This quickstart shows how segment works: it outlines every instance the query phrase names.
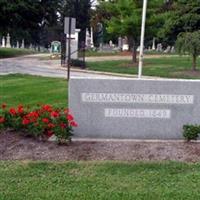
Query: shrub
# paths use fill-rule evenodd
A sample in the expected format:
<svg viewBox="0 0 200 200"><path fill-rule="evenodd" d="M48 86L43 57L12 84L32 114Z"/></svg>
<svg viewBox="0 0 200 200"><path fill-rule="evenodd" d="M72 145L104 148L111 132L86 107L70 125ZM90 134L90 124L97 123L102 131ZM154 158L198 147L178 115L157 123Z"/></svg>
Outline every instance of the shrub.
<svg viewBox="0 0 200 200"><path fill-rule="evenodd" d="M200 133L200 126L198 125L184 125L183 128L183 134L184 138L188 141L193 140L197 140L198 136Z"/></svg>
<svg viewBox="0 0 200 200"><path fill-rule="evenodd" d="M0 116L0 128L11 128L18 131L22 131L22 132L32 136L47 139L53 135L55 135L59 143L64 140L70 140L73 133L73 127L77 127L77 123L74 121L74 117L70 113L68 109L62 109L54 108L50 105L38 105L35 110L30 110L30 109L21 105L15 108L14 107L7 109L5 103L2 106L2 116Z"/></svg>
<svg viewBox="0 0 200 200"><path fill-rule="evenodd" d="M75 59L71 59L71 63L70 64L74 67L79 67L84 69L86 67L85 62L84 60Z"/></svg>

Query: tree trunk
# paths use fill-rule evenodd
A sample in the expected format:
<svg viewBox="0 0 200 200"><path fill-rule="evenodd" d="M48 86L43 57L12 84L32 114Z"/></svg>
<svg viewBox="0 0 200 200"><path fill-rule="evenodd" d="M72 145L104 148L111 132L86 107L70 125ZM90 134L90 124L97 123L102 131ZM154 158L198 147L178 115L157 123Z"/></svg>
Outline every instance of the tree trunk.
<svg viewBox="0 0 200 200"><path fill-rule="evenodd" d="M132 47L132 62L135 63L137 62L137 50L135 41L133 37L128 37L129 49L129 51Z"/></svg>
<svg viewBox="0 0 200 200"><path fill-rule="evenodd" d="M192 63L192 70L195 71L196 71L196 58L198 58L194 55L193 54Z"/></svg>
<svg viewBox="0 0 200 200"><path fill-rule="evenodd" d="M137 50L135 44L132 49L132 62L135 63L137 62Z"/></svg>

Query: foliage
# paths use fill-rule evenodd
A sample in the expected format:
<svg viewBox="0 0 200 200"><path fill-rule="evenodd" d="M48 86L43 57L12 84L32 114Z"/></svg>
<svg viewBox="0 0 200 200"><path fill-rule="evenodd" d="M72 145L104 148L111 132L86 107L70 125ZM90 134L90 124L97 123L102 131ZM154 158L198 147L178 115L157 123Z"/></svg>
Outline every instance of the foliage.
<svg viewBox="0 0 200 200"><path fill-rule="evenodd" d="M161 39L169 44L173 45L176 40L179 33L184 32L191 32L199 30L200 26L200 1L198 0L178 0L174 1L170 0L167 5L167 7L163 8L162 28L158 31L158 37L163 38Z"/></svg>
<svg viewBox="0 0 200 200"><path fill-rule="evenodd" d="M85 61L83 60L75 59L71 59L70 65L74 67L79 67L83 69L85 68Z"/></svg>
<svg viewBox="0 0 200 200"><path fill-rule="evenodd" d="M193 70L196 70L197 58L200 54L200 31L197 31L193 32L188 32L179 34L178 38L176 42L176 48L177 50L180 54L185 53L189 53L191 55L193 60L192 67Z"/></svg>
<svg viewBox="0 0 200 200"><path fill-rule="evenodd" d="M124 37L127 36L129 45L133 50L133 61L136 62L136 51L137 47L139 44L141 25L142 5L142 1L134 0L116 0L114 1L101 1L100 8L104 11L102 15L102 20L106 22L108 32ZM147 12L146 31L146 35L150 37L152 34L152 38L155 31L154 25L158 22L157 12L159 8L159 6L163 4L163 1L157 0L152 0L154 1L149 1Z"/></svg>
<svg viewBox="0 0 200 200"><path fill-rule="evenodd" d="M89 28L90 24L90 15L91 1L89 0L66 0L65 3L64 7L62 13L63 11L63 17L72 17L76 18L76 27L80 29L81 29L80 35L79 37L80 45L82 41L85 41L85 38L86 28Z"/></svg>
<svg viewBox="0 0 200 200"><path fill-rule="evenodd" d="M184 125L183 128L183 134L184 138L188 141L193 140L197 140L198 137L200 133L200 125Z"/></svg>
<svg viewBox="0 0 200 200"><path fill-rule="evenodd" d="M35 51L26 49L21 49L5 48L0 48L0 58L7 58L20 56L24 55L31 54L35 53Z"/></svg>
<svg viewBox="0 0 200 200"><path fill-rule="evenodd" d="M9 32L11 36L11 43L16 45L16 40L20 41L25 38L25 44L40 44L44 45L44 38L41 36L47 37L48 35L44 32L49 27L56 26L58 22L60 10L63 0L39 0L35 1L29 0L18 0L14 1L10 0L0 0L0 36L4 36Z"/></svg>
<svg viewBox="0 0 200 200"><path fill-rule="evenodd" d="M62 110L63 109L54 108L50 105L42 105L37 107L36 109L32 110L23 106L24 105L18 105L18 107L12 107L7 109L6 104L2 104L2 116L0 116L0 120L1 128L13 128L13 129L18 131L22 131L29 135L36 137L40 137L45 138L52 137L50 136L55 135L58 141L59 142L60 142L64 139L65 140L69 140L72 135L73 130L74 129L72 128L77 126L77 124L74 120L73 116L70 114L68 109Z"/></svg>

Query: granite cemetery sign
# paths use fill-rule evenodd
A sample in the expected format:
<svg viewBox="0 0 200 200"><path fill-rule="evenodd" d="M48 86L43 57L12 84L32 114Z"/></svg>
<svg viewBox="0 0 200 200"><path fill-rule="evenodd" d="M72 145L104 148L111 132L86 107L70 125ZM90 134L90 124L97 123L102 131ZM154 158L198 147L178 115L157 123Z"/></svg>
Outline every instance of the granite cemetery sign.
<svg viewBox="0 0 200 200"><path fill-rule="evenodd" d="M182 139L182 125L190 123L199 123L200 119L200 81L194 80L170 80L166 79L160 80L137 80L117 78L109 79L72 78L70 81L69 105L79 125L79 127L75 129L75 135L79 137L104 138L152 139Z"/></svg>

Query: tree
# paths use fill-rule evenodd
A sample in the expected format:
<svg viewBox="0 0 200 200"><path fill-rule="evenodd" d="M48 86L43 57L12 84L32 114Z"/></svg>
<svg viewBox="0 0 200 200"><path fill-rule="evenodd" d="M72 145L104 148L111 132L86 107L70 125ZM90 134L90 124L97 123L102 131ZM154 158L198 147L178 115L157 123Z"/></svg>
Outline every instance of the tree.
<svg viewBox="0 0 200 200"><path fill-rule="evenodd" d="M142 1L138 0L112 0L108 1L101 1L100 4L101 16L100 20L104 21L106 23L108 32L114 34L118 36L127 36L130 49L131 47L132 49L133 54L132 58L133 62L136 62L136 50L140 40L141 21L142 11ZM149 35L153 35L155 32L154 24L155 25L158 19L156 10L157 11L159 7L159 5L163 5L163 1L159 0L151 0L153 1L149 1L147 12L146 31Z"/></svg>
<svg viewBox="0 0 200 200"><path fill-rule="evenodd" d="M62 0L34 0L36 1L28 0L0 0L0 35L5 35L9 32L11 35L11 39L15 41L24 39L30 43L37 44L41 44L41 34L43 30L47 27L54 26L57 22L59 16L57 14L61 5Z"/></svg>
<svg viewBox="0 0 200 200"><path fill-rule="evenodd" d="M179 34L178 38L176 42L176 46L177 50L180 54L185 53L189 53L192 57L192 69L195 70L196 70L197 60L197 58L200 54L200 31L194 31L196 32L191 32L183 33Z"/></svg>
<svg viewBox="0 0 200 200"><path fill-rule="evenodd" d="M90 26L90 17L91 1L89 0L66 0L65 3L64 9L62 15L63 13L63 17L72 17L76 18L76 26L81 29L80 36L80 40L78 41L85 41L85 38L86 28L89 28Z"/></svg>
<svg viewBox="0 0 200 200"><path fill-rule="evenodd" d="M163 25L159 32L158 31L158 35L161 39L169 44L173 45L175 42L179 33L184 32L191 32L196 31L200 29L200 0L173 0L175 1L170 0L165 8L163 16Z"/></svg>

